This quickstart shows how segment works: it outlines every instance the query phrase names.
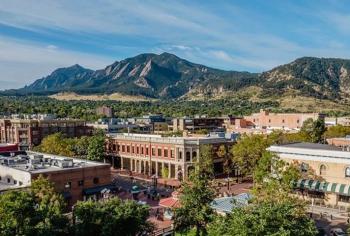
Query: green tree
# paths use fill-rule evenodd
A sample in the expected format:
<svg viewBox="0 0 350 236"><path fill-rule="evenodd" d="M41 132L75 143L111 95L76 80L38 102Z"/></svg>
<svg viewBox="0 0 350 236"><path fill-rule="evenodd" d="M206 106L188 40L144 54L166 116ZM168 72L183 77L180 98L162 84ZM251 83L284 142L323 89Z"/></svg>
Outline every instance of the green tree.
<svg viewBox="0 0 350 236"><path fill-rule="evenodd" d="M309 142L310 140L310 138L306 133L302 132L292 133L288 133L281 131L273 131L272 133L268 135L269 143L272 144L280 144L278 145L285 144L299 142Z"/></svg>
<svg viewBox="0 0 350 236"><path fill-rule="evenodd" d="M98 134L93 136L92 136L89 141L89 144L87 150L87 159L89 160L96 161L100 161L104 160L105 154L104 155L105 149L105 136L102 134Z"/></svg>
<svg viewBox="0 0 350 236"><path fill-rule="evenodd" d="M214 192L210 185L213 174L213 154L211 146L208 145L201 148L198 160L196 164L195 170L190 177L190 182L184 182L182 190L182 194L180 198L181 207L175 210L174 225L177 232L189 232L194 226L196 230L196 235L207 235L207 224L212 220L214 212L210 205L214 198Z"/></svg>
<svg viewBox="0 0 350 236"><path fill-rule="evenodd" d="M38 222L36 217L35 204L34 200L32 196L29 192L23 191L10 191L0 195L0 229L1 235L6 236L12 236L16 235L21 236L25 236L36 235L35 230L35 226Z"/></svg>
<svg viewBox="0 0 350 236"><path fill-rule="evenodd" d="M209 231L210 235L217 236L233 235L242 236L254 235L279 236L290 236L294 235L307 236L314 236L318 232L314 222L306 213L304 205L299 202L288 201L280 202L269 201L258 204L254 204L245 208L236 208L228 217L218 217L209 227Z"/></svg>
<svg viewBox="0 0 350 236"><path fill-rule="evenodd" d="M232 159L233 163L239 167L242 174L245 176L253 174L253 172L259 160L262 156L266 149L270 145L270 141L265 136L261 135L249 135L251 136L244 135L238 140L237 144L233 145L231 152L232 154Z"/></svg>
<svg viewBox="0 0 350 236"><path fill-rule="evenodd" d="M301 174L300 170L296 165L292 164L288 164L282 160L275 154L265 151L262 157L259 161L254 171L254 185L253 192L255 197L255 201L275 201L277 202L284 201L287 199L294 199L291 195L293 185L297 180L301 178Z"/></svg>
<svg viewBox="0 0 350 236"><path fill-rule="evenodd" d="M4 194L0 195L0 229L1 235L26 235L44 236L48 235L57 236L69 235L69 224L67 217L63 214L64 206L62 197L55 192L51 183L46 179L41 176L36 180L34 180L29 191L10 191Z"/></svg>
<svg viewBox="0 0 350 236"><path fill-rule="evenodd" d="M334 125L336 126L332 126L328 128L327 129L325 133L324 132L324 137L327 138L344 137L350 134L350 127L341 125Z"/></svg>
<svg viewBox="0 0 350 236"><path fill-rule="evenodd" d="M63 197L55 191L53 184L46 178L45 179L41 174L37 179L33 181L31 187L31 191L36 203L36 211L41 220L36 226L37 230L37 235L65 235L69 232L68 221L67 217L64 216L65 205Z"/></svg>
<svg viewBox="0 0 350 236"><path fill-rule="evenodd" d="M72 146L72 142L68 139L64 137L65 136L60 133L55 133L44 138L39 146L35 147L34 150L37 151L53 154L65 156L73 156L74 154L71 150Z"/></svg>
<svg viewBox="0 0 350 236"><path fill-rule="evenodd" d="M93 236L97 235L106 236L120 235L131 236L149 232L154 228L147 220L149 213L149 209L146 205L141 205L133 201L128 200L124 201L118 198L113 198L103 202L96 202L90 201L82 202L78 202L74 209L74 216L76 221L75 230L75 235Z"/></svg>
<svg viewBox="0 0 350 236"><path fill-rule="evenodd" d="M72 145L72 151L74 152L74 156L81 158L86 158L87 154L88 154L87 149L87 148L89 145L89 144L91 137L85 136L82 137L73 139L75 140L74 145Z"/></svg>
<svg viewBox="0 0 350 236"><path fill-rule="evenodd" d="M321 141L324 133L326 131L325 124L323 119L318 119L314 121L312 118L310 118L305 121L304 122L300 132L307 137L308 137L308 141L317 143Z"/></svg>

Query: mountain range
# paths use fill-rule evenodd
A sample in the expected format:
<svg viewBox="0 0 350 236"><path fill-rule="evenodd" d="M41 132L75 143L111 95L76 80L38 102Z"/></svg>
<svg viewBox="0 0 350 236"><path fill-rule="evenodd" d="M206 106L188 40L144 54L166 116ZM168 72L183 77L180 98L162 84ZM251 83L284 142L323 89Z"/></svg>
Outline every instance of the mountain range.
<svg viewBox="0 0 350 236"><path fill-rule="evenodd" d="M97 70L91 70L78 65L74 65L70 67L57 69L47 76L37 80L33 83L20 89L6 90L2 94L13 95L42 94L47 95L62 92L72 92L80 94L105 94L118 93L128 95L140 95L145 97L161 99L171 99L183 97L215 97L224 94L232 94L244 91L250 88L258 89L260 98L273 96L278 97L288 95L308 97L338 101L347 101L350 97L350 60L343 59L329 58L301 57L292 62L262 73L256 73L220 70L187 61L169 53L155 54L147 53L115 62L103 69Z"/></svg>

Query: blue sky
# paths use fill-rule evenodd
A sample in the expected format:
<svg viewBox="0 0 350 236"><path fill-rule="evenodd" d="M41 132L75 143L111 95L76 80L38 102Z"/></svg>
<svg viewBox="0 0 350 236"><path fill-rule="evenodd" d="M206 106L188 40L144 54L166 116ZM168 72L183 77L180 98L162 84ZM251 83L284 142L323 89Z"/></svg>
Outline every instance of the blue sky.
<svg viewBox="0 0 350 236"><path fill-rule="evenodd" d="M265 0L243 0L227 1L195 0L189 1L161 0L155 1L147 0L0 0L0 89L20 87L46 75L56 68L69 66L76 63L92 69L103 68L115 61L146 52L160 53L166 51L191 61L226 70L242 70L254 72L260 72L291 61L302 56L333 57L350 58L350 12L349 1L325 0L291 1Z"/></svg>

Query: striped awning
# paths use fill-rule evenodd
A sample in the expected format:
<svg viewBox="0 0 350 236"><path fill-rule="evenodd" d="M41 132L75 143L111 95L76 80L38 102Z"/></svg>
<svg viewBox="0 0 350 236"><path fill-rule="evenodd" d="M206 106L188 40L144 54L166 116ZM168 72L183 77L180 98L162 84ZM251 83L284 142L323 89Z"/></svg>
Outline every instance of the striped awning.
<svg viewBox="0 0 350 236"><path fill-rule="evenodd" d="M325 182L316 180L306 179L299 179L294 186L295 188L313 190L311 191L328 192L335 193L343 195L350 196L350 185L345 184L333 183Z"/></svg>

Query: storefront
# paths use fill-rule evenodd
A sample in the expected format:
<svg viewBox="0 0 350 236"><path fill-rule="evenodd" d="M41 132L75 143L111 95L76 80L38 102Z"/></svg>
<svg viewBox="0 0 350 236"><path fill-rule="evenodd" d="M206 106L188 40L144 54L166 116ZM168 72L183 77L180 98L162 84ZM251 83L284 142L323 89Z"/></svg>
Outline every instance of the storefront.
<svg viewBox="0 0 350 236"><path fill-rule="evenodd" d="M307 198L311 200L312 199L318 203L326 205L338 206L350 206L350 185L335 183L331 183L322 181L307 179L301 179L295 183L293 187L295 188L296 192Z"/></svg>

